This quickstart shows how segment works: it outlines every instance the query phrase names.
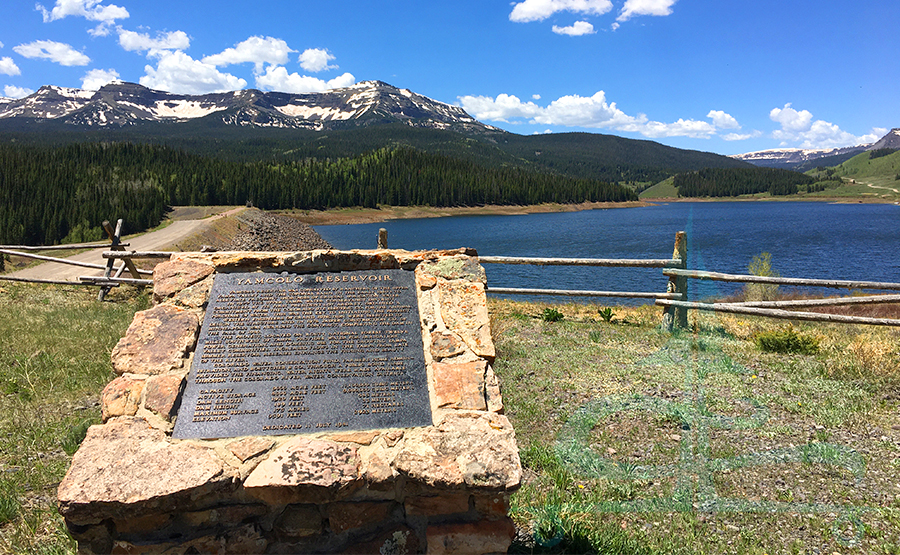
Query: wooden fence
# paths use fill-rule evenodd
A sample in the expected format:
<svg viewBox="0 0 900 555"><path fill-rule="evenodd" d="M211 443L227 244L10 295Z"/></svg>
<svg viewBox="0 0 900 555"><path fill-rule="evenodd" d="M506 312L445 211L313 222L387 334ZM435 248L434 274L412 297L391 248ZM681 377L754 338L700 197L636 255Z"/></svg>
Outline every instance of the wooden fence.
<svg viewBox="0 0 900 555"><path fill-rule="evenodd" d="M121 232L123 220L119 219L114 230L108 221L104 221L102 225L110 240L108 244L91 243L53 246L24 246L20 245L0 246L0 255L16 256L73 266L104 270L103 276L80 276L77 282L73 281L33 278L25 278L13 276L0 276L0 280L36 283L93 286L101 287L97 299L103 300L112 287L117 287L121 284L129 284L141 287L151 285L153 280L143 279L141 275L152 275L153 271L136 268L131 257L121 257L123 263L116 269L114 258L110 258L105 265L35 254L30 251L63 250L78 250L108 247L114 252L124 251L129 244L121 242ZM121 277L126 269L131 273L131 278Z"/></svg>
<svg viewBox="0 0 900 555"><path fill-rule="evenodd" d="M687 252L685 232L678 232L672 259L644 260L610 259L519 258L495 256L480 256L481 263L624 267L663 268L662 273L669 278L666 292L587 291L488 287L489 292L502 294L627 298L655 298L655 304L664 307L663 324L670 329L674 327L687 328L687 310L713 311L794 320L892 326L900 326L900 320L896 319L847 316L786 309L869 304L900 303L900 294L896 294L783 301L689 303L687 299L689 279L713 280L730 282L819 287L853 290L871 290L900 291L900 283L774 277L728 274L690 270L686 269Z"/></svg>

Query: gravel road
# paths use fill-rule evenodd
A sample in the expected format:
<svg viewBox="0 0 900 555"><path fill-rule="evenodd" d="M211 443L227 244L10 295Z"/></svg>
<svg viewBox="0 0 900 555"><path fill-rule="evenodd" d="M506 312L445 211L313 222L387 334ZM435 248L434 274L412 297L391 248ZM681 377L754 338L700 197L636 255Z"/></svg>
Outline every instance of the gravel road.
<svg viewBox="0 0 900 555"><path fill-rule="evenodd" d="M174 251L177 242L202 230L218 218L235 215L243 222L249 225L249 230L235 238L227 250L303 250L331 247L310 227L292 218L272 215L255 209L238 208L203 220L186 220L174 221L165 228L126 240L128 250L145 251ZM104 271L55 263L43 263L36 266L8 274L15 277L61 280L79 282L79 276L100 276ZM99 248L68 257L70 260L105 265L106 261L101 254L109 248ZM127 270L122 277L131 277ZM136 261L137 266L142 268L141 261Z"/></svg>

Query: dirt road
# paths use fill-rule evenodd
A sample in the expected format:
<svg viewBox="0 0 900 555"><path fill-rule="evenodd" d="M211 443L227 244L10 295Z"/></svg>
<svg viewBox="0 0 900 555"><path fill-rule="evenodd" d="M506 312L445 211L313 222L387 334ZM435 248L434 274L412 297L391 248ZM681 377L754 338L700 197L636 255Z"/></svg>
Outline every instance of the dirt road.
<svg viewBox="0 0 900 555"><path fill-rule="evenodd" d="M129 244L128 250L145 251L161 250L165 251L176 250L175 245L181 240L202 230L216 219L239 212L244 208L239 208L202 220L187 220L175 221L162 229L124 240ZM99 270L48 262L26 269L8 274L15 277L61 280L79 282L78 276L98 276L103 274L103 270ZM109 248L99 248L68 257L69 260L105 265L107 261L103 259L102 253ZM122 277L133 277L127 271ZM141 261L137 261L136 266L141 267Z"/></svg>

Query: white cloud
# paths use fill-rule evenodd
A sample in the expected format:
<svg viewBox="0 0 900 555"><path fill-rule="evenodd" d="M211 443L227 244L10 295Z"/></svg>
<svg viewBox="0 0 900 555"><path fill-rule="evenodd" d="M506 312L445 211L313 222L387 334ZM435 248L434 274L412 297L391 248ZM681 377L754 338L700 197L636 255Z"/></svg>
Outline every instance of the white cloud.
<svg viewBox="0 0 900 555"><path fill-rule="evenodd" d="M26 88L9 85L4 87L4 96L10 98L23 98L30 95L34 93L34 91L30 89Z"/></svg>
<svg viewBox="0 0 900 555"><path fill-rule="evenodd" d="M111 82L120 81L118 72L112 69L105 70L101 69L92 69L82 78L82 89L87 90L98 90L103 86Z"/></svg>
<svg viewBox="0 0 900 555"><path fill-rule="evenodd" d="M113 24L115 20L128 18L130 14L124 7L113 5L100 5L103 0L57 0L55 6L49 11L40 4L36 4L36 9L42 12L44 22L52 22L69 16L84 17L89 20L100 22L104 24Z"/></svg>
<svg viewBox="0 0 900 555"><path fill-rule="evenodd" d="M329 65L328 62L336 58L324 49L306 49L299 57L299 62L304 70L312 72L318 72L330 69L335 69L339 66L333 65Z"/></svg>
<svg viewBox="0 0 900 555"><path fill-rule="evenodd" d="M233 48L229 48L218 54L204 57L202 62L216 66L223 66L250 62L254 63L256 73L262 73L263 64L279 65L286 63L290 53L296 52L289 48L284 40L271 37L253 36L237 44Z"/></svg>
<svg viewBox="0 0 900 555"><path fill-rule="evenodd" d="M741 129L740 125L734 117L728 114L723 111L711 110L706 117L712 119L713 123L717 128L726 129Z"/></svg>
<svg viewBox="0 0 900 555"><path fill-rule="evenodd" d="M9 76L18 75L22 72L20 70L18 67L10 57L4 57L0 59L0 74L11 75Z"/></svg>
<svg viewBox="0 0 900 555"><path fill-rule="evenodd" d="M782 131L789 133L796 133L810 129L813 115L807 110L798 111L791 107L791 103L786 103L783 109L775 108L770 111L770 119L782 125Z"/></svg>
<svg viewBox="0 0 900 555"><path fill-rule="evenodd" d="M152 38L146 33L140 33L119 28L118 32L119 36L119 44L127 51L139 52L148 51L152 53L156 53L163 50L182 50L187 49L190 45L190 39L187 34L182 31L176 31L165 33L158 33L156 38Z"/></svg>
<svg viewBox="0 0 900 555"><path fill-rule="evenodd" d="M618 22L626 21L635 16L645 15L660 16L669 16L672 12L672 7L678 0L626 0L617 19ZM615 29L619 25L614 25Z"/></svg>
<svg viewBox="0 0 900 555"><path fill-rule="evenodd" d="M64 43L46 40L39 40L29 43L21 44L13 48L14 51L24 57L32 59L37 58L47 59L64 66L80 66L87 65L90 61L89 57L79 52L69 45Z"/></svg>
<svg viewBox="0 0 900 555"><path fill-rule="evenodd" d="M589 15L602 15L612 10L613 6L610 0L527 0L515 4L508 18L514 22L521 22L542 21L558 12L570 12Z"/></svg>
<svg viewBox="0 0 900 555"><path fill-rule="evenodd" d="M356 81L352 74L346 73L328 81L308 76L303 76L296 73L290 73L282 66L267 66L264 74L257 75L256 80L257 86L262 89L293 93L322 92L330 89L347 87L353 85Z"/></svg>
<svg viewBox="0 0 900 555"><path fill-rule="evenodd" d="M856 145L874 142L882 135L877 134L880 128L873 129L869 134L858 136L843 130L838 125L822 120L813 120L813 115L807 110L798 111L791 107L791 103L787 103L783 108L775 108L770 111L770 119L781 125L781 129L777 130L772 133L773 138L780 140L783 145L796 144L801 148L830 148Z"/></svg>
<svg viewBox="0 0 900 555"><path fill-rule="evenodd" d="M145 76L141 77L140 84L150 88L176 93L187 94L202 94L214 92L220 92L243 89L247 86L247 81L227 73L220 72L215 66L193 59L181 51L169 52L162 51L157 53L159 60L156 68L149 65L145 66Z"/></svg>
<svg viewBox="0 0 900 555"><path fill-rule="evenodd" d="M757 138L762 136L762 132L758 131L752 131L754 132L741 134L737 133L732 133L726 134L721 136L721 138L727 141L734 141L747 140L753 138Z"/></svg>
<svg viewBox="0 0 900 555"><path fill-rule="evenodd" d="M539 100L541 99L541 95L539 94L533 94L532 97L533 100Z"/></svg>
<svg viewBox="0 0 900 555"><path fill-rule="evenodd" d="M572 26L564 27L560 27L556 25L552 26L552 31L557 34L573 36L580 36L588 34L594 34L596 31L591 23L584 21L577 21Z"/></svg>
<svg viewBox="0 0 900 555"><path fill-rule="evenodd" d="M607 101L603 90L590 97L582 97L578 95L567 95L553 101L544 108L532 101L524 102L514 95L501 94L494 98L483 96L464 96L459 98L461 106L476 119L509 123L520 123L524 120L531 124L589 128L601 128L624 132L638 133L649 138L673 137L678 136L707 139L717 134L719 129L739 129L740 125L734 117L722 111L711 110L707 116L712 122L682 118L670 123L649 120L645 114L629 115L617 107L616 103Z"/></svg>

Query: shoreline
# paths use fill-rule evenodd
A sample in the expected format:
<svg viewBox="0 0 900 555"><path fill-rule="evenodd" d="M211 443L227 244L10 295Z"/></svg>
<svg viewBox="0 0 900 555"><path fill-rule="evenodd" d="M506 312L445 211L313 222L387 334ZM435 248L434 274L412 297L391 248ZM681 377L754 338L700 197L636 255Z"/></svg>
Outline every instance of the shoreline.
<svg viewBox="0 0 900 555"><path fill-rule="evenodd" d="M522 215L539 213L570 212L653 206L655 202L641 201L628 201L626 202L589 202L573 204L564 204L548 203L536 205L490 205L471 207L390 206L380 206L376 208L341 208L321 211L317 210L278 210L272 212L295 218L302 222L312 226L378 223L390 220L460 216L493 215Z"/></svg>
<svg viewBox="0 0 900 555"><path fill-rule="evenodd" d="M271 212L292 217L311 226L364 224L385 222L390 220L463 216L496 215L525 215L530 214L646 207L669 203L696 202L819 202L834 204L860 204L865 203L896 204L890 199L855 197L798 197L772 198L698 197L700 198L646 198L638 201L616 202L588 202L573 204L563 204L549 203L534 205L489 205L470 207L391 206L380 206L376 208L340 208L325 210L276 210Z"/></svg>

